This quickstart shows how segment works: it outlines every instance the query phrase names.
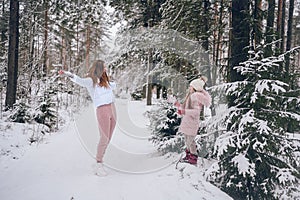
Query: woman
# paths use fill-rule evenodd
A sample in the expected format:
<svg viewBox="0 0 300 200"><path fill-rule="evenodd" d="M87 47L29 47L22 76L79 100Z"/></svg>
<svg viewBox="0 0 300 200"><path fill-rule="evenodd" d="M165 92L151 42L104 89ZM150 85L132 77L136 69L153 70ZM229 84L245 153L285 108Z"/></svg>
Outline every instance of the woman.
<svg viewBox="0 0 300 200"><path fill-rule="evenodd" d="M86 87L92 99L94 105L96 109L96 113L100 135L100 140L97 148L95 174L101 176L107 175L107 173L103 167L103 158L107 147L112 137L112 135L116 125L116 111L114 103L114 96L113 91L116 87L116 84L114 82L110 82L109 78L106 72L104 61L100 60L96 60L93 64L88 73L86 78L81 78L78 76L67 71L60 70L58 74L64 75L70 78L74 82L81 86Z"/></svg>
<svg viewBox="0 0 300 200"><path fill-rule="evenodd" d="M198 132L199 126L199 121L200 113L203 107L203 105L207 107L211 105L211 96L203 88L207 80L207 78L203 76L198 79L193 80L190 84L189 90L184 102L182 106L177 102L176 104L178 108L179 113L183 115L179 129L179 132L183 133L185 138L186 151L186 155L183 159L183 161L195 165L197 164L198 155L197 154L197 148L195 138Z"/></svg>

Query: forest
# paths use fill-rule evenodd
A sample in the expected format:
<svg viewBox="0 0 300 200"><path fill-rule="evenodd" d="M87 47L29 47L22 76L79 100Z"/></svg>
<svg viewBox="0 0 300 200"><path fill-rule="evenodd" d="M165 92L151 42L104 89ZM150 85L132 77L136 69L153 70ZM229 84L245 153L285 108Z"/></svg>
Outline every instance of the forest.
<svg viewBox="0 0 300 200"><path fill-rule="evenodd" d="M288 0L63 0L2 0L0 7L1 18L0 75L1 79L0 92L0 118L13 122L45 124L51 132L57 130L60 119L58 110L70 103L78 100L78 106L83 98L87 98L79 88L59 77L57 73L61 68L82 75L87 71L93 60L102 59L108 64L110 75L119 81L119 97L123 93L143 92L148 106L152 104L151 96L153 87L157 89L157 98L164 96L170 87L179 99L184 97L185 89L190 81L202 75L208 77L207 88L214 98L211 110L213 120L209 123L206 132L218 132L209 155L219 161L207 175L207 180L215 185L235 199L299 199L300 162L300 0ZM63 104L58 93L66 92L70 97ZM221 104L226 104L226 111L220 115L217 108ZM161 141L165 141L158 130L155 139ZM161 120L158 113L151 113L152 117ZM78 94L82 98L74 98Z"/></svg>

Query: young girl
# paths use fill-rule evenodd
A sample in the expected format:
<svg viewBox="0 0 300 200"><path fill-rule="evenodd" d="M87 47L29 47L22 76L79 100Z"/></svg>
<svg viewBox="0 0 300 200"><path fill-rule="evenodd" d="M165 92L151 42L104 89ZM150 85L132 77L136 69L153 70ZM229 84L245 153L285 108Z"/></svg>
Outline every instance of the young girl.
<svg viewBox="0 0 300 200"><path fill-rule="evenodd" d="M183 161L195 165L197 164L198 155L197 154L197 149L196 145L195 138L198 132L199 126L199 121L200 113L202 109L203 105L207 107L211 105L211 96L203 88L207 80L208 79L203 76L198 79L193 80L190 84L189 91L182 106L177 103L177 108L178 106L179 113L183 115L181 123L179 128L179 132L183 133L185 138L186 151L186 155L183 159Z"/></svg>
<svg viewBox="0 0 300 200"><path fill-rule="evenodd" d="M104 62L101 60L96 60L93 64L85 78L81 78L78 76L67 71L60 70L58 74L64 75L70 78L74 82L81 86L86 87L92 99L94 105L96 109L96 113L100 135L100 140L98 144L96 158L97 164L96 162L95 174L101 176L107 175L107 173L103 167L103 158L107 147L112 137L112 135L116 125L116 112L114 102L114 96L113 91L116 87L116 84L114 82L110 82L109 78L106 72L106 68Z"/></svg>

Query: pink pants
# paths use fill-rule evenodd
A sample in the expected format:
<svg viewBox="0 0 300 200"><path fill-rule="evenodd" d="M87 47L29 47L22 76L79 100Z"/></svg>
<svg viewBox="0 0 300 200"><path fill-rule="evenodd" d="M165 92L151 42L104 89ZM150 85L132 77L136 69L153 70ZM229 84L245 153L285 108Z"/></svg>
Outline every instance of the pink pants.
<svg viewBox="0 0 300 200"><path fill-rule="evenodd" d="M100 135L100 140L98 144L96 158L97 162L103 162L103 158L107 147L112 137L112 135L116 125L116 111L114 103L110 104L109 104L97 107L96 112L96 113Z"/></svg>
<svg viewBox="0 0 300 200"><path fill-rule="evenodd" d="M184 134L185 139L185 143L188 150L193 154L197 154L197 146L195 140L196 136L190 135L188 135Z"/></svg>

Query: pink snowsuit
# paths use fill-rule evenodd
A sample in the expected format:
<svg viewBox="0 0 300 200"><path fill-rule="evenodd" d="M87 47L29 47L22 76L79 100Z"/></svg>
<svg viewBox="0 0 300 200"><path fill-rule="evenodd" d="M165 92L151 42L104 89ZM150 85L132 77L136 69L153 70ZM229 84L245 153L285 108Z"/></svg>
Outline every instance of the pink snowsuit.
<svg viewBox="0 0 300 200"><path fill-rule="evenodd" d="M198 132L199 126L199 119L201 110L203 105L208 107L211 103L211 96L204 90L200 92L195 92L190 95L191 104L189 109L188 103L186 103L182 120L178 131L184 134L186 147L189 152L195 155L197 154L197 148L195 140L195 138ZM189 102L189 99L186 101Z"/></svg>
<svg viewBox="0 0 300 200"><path fill-rule="evenodd" d="M185 106L185 114L184 114L179 128L179 132L183 133L183 134L192 136L196 136L199 128L199 119L201 110L203 105L207 107L211 105L211 96L204 90L200 92L195 92L188 97L191 99L191 108L188 108L188 102Z"/></svg>

